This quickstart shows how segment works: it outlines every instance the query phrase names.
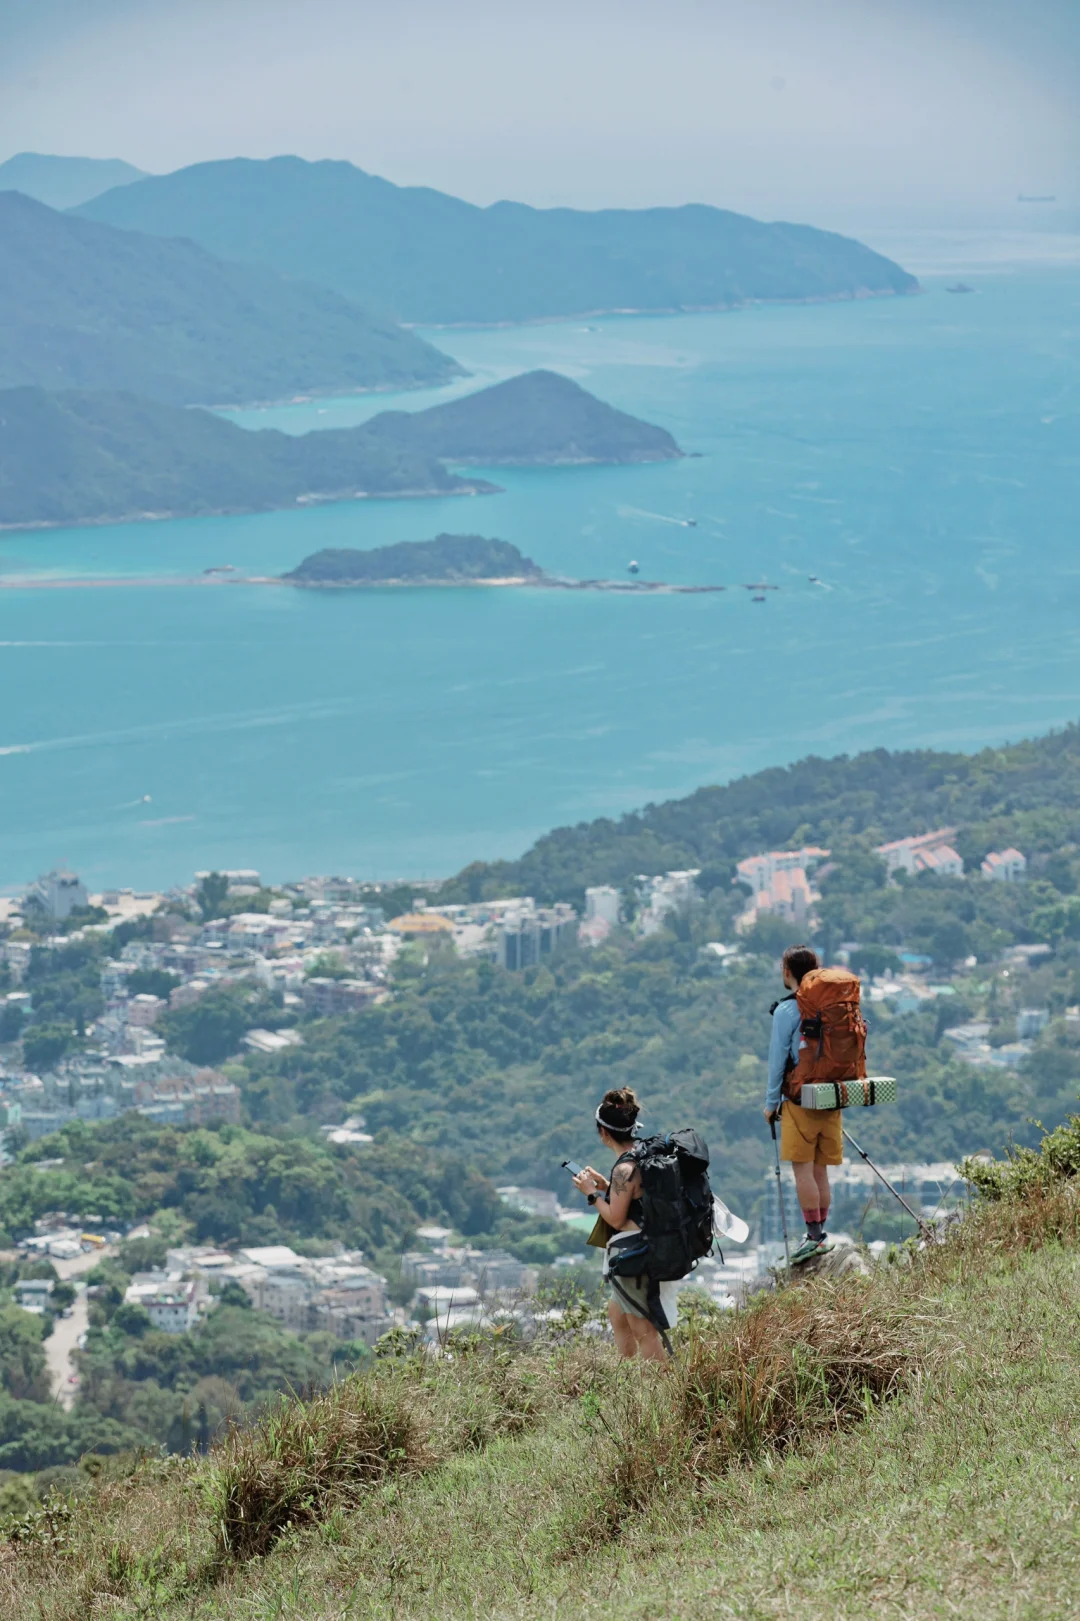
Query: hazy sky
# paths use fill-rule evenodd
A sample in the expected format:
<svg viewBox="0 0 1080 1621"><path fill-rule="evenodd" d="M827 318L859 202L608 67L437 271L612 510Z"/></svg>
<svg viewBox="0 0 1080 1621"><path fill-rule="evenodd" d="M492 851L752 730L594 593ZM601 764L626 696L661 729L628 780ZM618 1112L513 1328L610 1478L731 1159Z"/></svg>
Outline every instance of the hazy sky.
<svg viewBox="0 0 1080 1621"><path fill-rule="evenodd" d="M840 222L861 213L979 211L1011 206L1017 191L1053 191L1070 204L1080 201L1080 0L500 0L0 0L0 158L22 149L121 157L156 172L234 154L342 157L399 182L432 184L481 203L508 195L541 204L642 204L698 199L761 214Z"/></svg>

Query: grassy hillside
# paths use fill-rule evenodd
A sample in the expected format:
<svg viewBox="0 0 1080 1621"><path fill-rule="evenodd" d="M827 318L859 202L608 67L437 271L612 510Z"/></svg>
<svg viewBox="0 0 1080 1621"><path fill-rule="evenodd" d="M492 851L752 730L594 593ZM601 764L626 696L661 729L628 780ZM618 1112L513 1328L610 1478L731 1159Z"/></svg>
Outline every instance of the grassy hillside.
<svg viewBox="0 0 1080 1621"><path fill-rule="evenodd" d="M999 1179L988 1202L942 1246L863 1276L812 1280L721 1318L700 1312L679 1330L674 1366L658 1371L623 1363L569 1319L538 1342L502 1336L458 1342L451 1358L389 1356L308 1404L291 1397L205 1458L107 1467L80 1498L58 1498L10 1523L0 1550L0 1607L52 1621L89 1613L185 1618L533 1617L566 1609L590 1619L619 1611L634 1618L791 1615L1024 1618L1072 1614L1079 1572L1073 1475L1080 1432L1073 1371L1080 1348L1076 1121L1016 1178Z"/></svg>
<svg viewBox="0 0 1080 1621"><path fill-rule="evenodd" d="M459 374L458 365L416 336L370 316L335 292L263 270L224 263L193 242L123 231L54 211L16 191L0 192L0 389L28 385L50 388L126 389L174 404L223 404L284 398L299 394L433 384Z"/></svg>
<svg viewBox="0 0 1080 1621"><path fill-rule="evenodd" d="M918 283L900 267L855 241L807 226L767 223L703 205L633 211L540 210L508 201L481 208L427 188L402 188L343 162L308 162L289 156L264 161L237 159L201 164L109 193L83 206L85 217L159 235L189 237L218 254L322 282L348 297L412 323L516 321L605 310L660 310L725 307L756 299L798 300L914 291Z"/></svg>
<svg viewBox="0 0 1080 1621"><path fill-rule="evenodd" d="M108 190L146 178L145 172L121 160L63 156L30 152L17 154L0 164L0 190L16 190L55 209L73 208Z"/></svg>

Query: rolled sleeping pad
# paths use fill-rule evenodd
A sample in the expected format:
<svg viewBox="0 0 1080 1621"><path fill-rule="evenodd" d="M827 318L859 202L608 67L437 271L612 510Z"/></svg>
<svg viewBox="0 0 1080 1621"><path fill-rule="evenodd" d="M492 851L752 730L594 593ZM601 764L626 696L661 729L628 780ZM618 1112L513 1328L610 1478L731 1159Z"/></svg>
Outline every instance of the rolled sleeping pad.
<svg viewBox="0 0 1080 1621"><path fill-rule="evenodd" d="M799 1099L801 1106L810 1109L832 1109L856 1106L868 1106L897 1100L897 1081L891 1077L872 1077L845 1081L821 1082L810 1082L803 1085Z"/></svg>
<svg viewBox="0 0 1080 1621"><path fill-rule="evenodd" d="M750 1229L747 1223L732 1212L717 1195L713 1197L713 1215L714 1229L717 1234L738 1243L744 1243L749 1236Z"/></svg>

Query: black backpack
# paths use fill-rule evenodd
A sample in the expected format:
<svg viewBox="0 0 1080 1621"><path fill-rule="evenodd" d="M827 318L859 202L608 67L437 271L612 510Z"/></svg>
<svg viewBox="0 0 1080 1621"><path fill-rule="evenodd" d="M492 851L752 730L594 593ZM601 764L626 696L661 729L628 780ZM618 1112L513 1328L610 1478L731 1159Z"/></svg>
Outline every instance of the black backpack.
<svg viewBox="0 0 1080 1621"><path fill-rule="evenodd" d="M641 1232L609 1252L609 1273L626 1277L646 1277L655 1284L683 1279L711 1249L714 1241L713 1198L708 1175L709 1151L703 1138L690 1128L642 1140L631 1152L640 1172L642 1212Z"/></svg>

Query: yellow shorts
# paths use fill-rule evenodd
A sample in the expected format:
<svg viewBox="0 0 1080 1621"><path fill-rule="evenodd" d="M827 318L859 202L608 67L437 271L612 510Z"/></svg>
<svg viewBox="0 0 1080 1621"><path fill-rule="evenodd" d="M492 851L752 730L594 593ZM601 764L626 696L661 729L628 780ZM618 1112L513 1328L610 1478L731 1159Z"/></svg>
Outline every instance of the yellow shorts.
<svg viewBox="0 0 1080 1621"><path fill-rule="evenodd" d="M841 1110L809 1110L785 1098L781 1113L781 1159L795 1163L812 1163L820 1165L840 1165L843 1160L843 1146Z"/></svg>

